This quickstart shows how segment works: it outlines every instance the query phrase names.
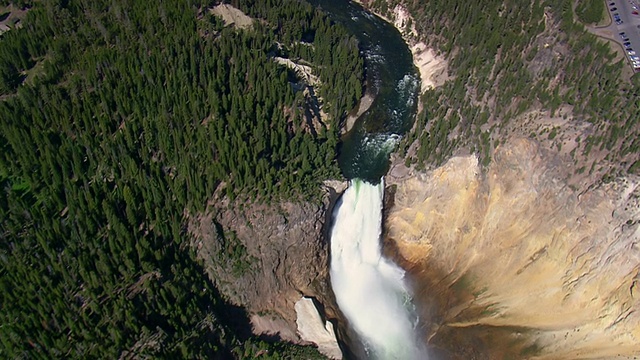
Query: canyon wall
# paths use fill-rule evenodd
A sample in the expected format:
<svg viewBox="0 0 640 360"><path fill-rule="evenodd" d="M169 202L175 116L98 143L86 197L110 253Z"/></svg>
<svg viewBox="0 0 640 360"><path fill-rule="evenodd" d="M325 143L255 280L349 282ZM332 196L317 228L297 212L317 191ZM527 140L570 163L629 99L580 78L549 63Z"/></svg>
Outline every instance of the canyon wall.
<svg viewBox="0 0 640 360"><path fill-rule="evenodd" d="M345 182L327 181L323 188L323 194L319 201L277 201L269 204L247 199L232 200L221 194L215 195L207 211L191 218L188 231L194 236L192 246L203 263L208 275L226 299L232 304L245 309L251 328L247 330L254 334L262 335L267 339L278 339L303 344L309 344L308 330L301 339L297 323L303 322L307 326L313 319L301 319L308 311L296 312L296 303L303 297L313 298L320 307L321 325L324 329L327 318L336 321L341 315L337 309L329 281L329 250L328 235L331 211L337 198L346 186ZM340 351L334 338L334 348L324 352L334 359Z"/></svg>
<svg viewBox="0 0 640 360"><path fill-rule="evenodd" d="M461 145L443 166L416 171L414 166L396 153L392 158L392 168L388 175L384 239L386 252L407 270L415 291L415 301L421 316L420 332L440 358L473 359L586 359L635 358L640 352L640 250L638 246L640 179L632 175L610 176L604 183L602 174L616 167L600 153L577 151L579 140L593 133L593 125L573 116L570 106L556 113L534 108L506 125L486 128L496 140L487 166L479 165L478 152ZM399 1L388 1L385 12L411 45L430 36L415 31L416 22ZM423 51L414 53L414 61L421 73L423 91L441 86L446 77L435 83L428 80L441 73L420 64ZM545 31L557 35L558 30L550 21ZM558 136L529 136L557 130ZM417 141L409 148L407 156L412 157ZM362 1L365 7L372 7L371 1Z"/></svg>
<svg viewBox="0 0 640 360"><path fill-rule="evenodd" d="M454 157L443 166L426 173L413 173L398 163L387 178L391 199L385 222L387 247L410 273L416 290L416 299L421 311L423 336L433 345L458 358L519 358L564 359L627 357L640 354L640 287L639 209L640 181L637 177L628 177L580 191L563 181L565 170L562 161L530 140L515 139L496 149L488 169L481 171L476 156Z"/></svg>

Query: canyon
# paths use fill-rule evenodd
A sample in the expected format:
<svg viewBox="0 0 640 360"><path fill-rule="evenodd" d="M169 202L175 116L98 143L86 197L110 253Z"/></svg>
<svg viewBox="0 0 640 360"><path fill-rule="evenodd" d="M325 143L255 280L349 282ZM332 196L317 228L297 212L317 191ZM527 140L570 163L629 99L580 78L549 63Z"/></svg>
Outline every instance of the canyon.
<svg viewBox="0 0 640 360"><path fill-rule="evenodd" d="M385 225L387 247L413 278L417 303L421 310L424 337L433 345L446 348L462 358L469 356L491 359L504 357L553 359L606 358L637 355L640 351L640 304L638 288L640 266L639 229L639 178L623 178L579 192L567 185L559 175L563 170L550 153L529 139L514 139L495 151L492 163L486 171L482 171L475 156L454 157L443 166L426 173L394 177L393 173L406 173L397 168L387 177L393 204L387 209Z"/></svg>
<svg viewBox="0 0 640 360"><path fill-rule="evenodd" d="M418 170L394 154L392 167L385 179L387 186L384 227L384 241L387 254L406 269L413 283L415 298L421 317L420 333L429 345L440 351L443 358L476 359L519 358L552 359L584 359L635 358L640 352L640 302L638 293L640 282L639 216L640 178L626 173L603 180L598 174L576 171L578 166L593 162L593 157L568 155L588 132L589 125L572 116L570 107L560 116L534 110L506 127L500 135L501 143L493 149L488 167L479 163L478 155L461 150L441 166ZM423 92L440 84L447 63L438 60L436 68L425 66L415 49L434 55L434 50L425 47L415 29L406 25L416 23L404 7L388 2L388 21L394 23L412 47L415 63L421 74ZM550 122L559 130L564 147L556 146L551 136L531 138L530 133ZM603 169L611 165L602 160Z"/></svg>
<svg viewBox="0 0 640 360"><path fill-rule="evenodd" d="M420 319L417 332L439 358L468 359L524 358L539 359L585 359L632 358L640 353L640 288L640 251L638 247L640 211L640 178L634 175L618 176L603 182L598 173L581 175L569 157L572 147L556 147L553 137L532 139L528 134L549 122L565 144L573 143L590 128L570 116L571 109L565 108L565 115L555 115L536 110L527 113L507 128L492 153L489 165L481 164L477 154L461 149L442 165L418 170L397 153L392 158L392 166L386 178L383 246L387 255L406 270ZM343 349L355 343L355 336L347 327L328 282L329 247L328 240L331 212L346 183L327 185L320 207L309 203L248 204L219 197L209 213L200 216L189 229L197 236L194 245L205 262L223 247L220 232L234 232L255 266L239 277L233 274L233 264L207 266L209 275L232 302L248 309L255 334L267 334L291 342L331 343L324 353L337 358L336 345L323 334L333 334L327 320L333 321ZM450 78L447 61L422 42L406 9L397 5L386 19L404 34L420 74L423 93L441 85ZM318 315L308 309L323 340L313 341L296 315L296 303L309 305L309 296L321 304ZM589 158L577 159L578 164L588 164Z"/></svg>

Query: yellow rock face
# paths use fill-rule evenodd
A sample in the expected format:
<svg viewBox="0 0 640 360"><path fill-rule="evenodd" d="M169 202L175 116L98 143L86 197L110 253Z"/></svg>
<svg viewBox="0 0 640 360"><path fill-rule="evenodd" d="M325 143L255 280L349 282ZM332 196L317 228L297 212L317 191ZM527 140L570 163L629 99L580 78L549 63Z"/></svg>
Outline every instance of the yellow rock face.
<svg viewBox="0 0 640 360"><path fill-rule="evenodd" d="M394 204L388 211L385 224L387 240L391 240L409 271L416 279L417 300L421 308L426 337L455 354L463 351L451 347L444 337L474 337L482 344L481 357L512 356L520 358L577 359L640 355L640 252L637 220L639 216L637 179L624 179L579 193L569 188L560 180L561 168L541 153L535 144L521 139L498 149L487 172L482 172L475 157L458 157L428 174L396 181Z"/></svg>

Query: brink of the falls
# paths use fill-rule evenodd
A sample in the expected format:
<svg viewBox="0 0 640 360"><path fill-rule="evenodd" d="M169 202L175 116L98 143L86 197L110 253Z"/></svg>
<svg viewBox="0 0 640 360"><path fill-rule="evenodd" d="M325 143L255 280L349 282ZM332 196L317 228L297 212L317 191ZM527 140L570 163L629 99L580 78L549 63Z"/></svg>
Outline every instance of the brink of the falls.
<svg viewBox="0 0 640 360"><path fill-rule="evenodd" d="M410 294L404 280L404 271L382 256L380 241L384 186L382 181L376 186L355 178L343 195L334 212L334 219L331 237L331 281L338 305L362 340L369 357L373 359L401 359L406 360L427 358L425 351L417 340L415 328L416 318L412 309Z"/></svg>

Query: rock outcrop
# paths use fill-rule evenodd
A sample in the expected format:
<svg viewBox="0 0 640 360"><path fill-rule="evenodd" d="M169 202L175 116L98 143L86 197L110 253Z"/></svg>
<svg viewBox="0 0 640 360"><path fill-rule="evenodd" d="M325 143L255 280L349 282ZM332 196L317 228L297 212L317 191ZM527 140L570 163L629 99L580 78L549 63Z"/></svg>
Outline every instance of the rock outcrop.
<svg viewBox="0 0 640 360"><path fill-rule="evenodd" d="M251 27L254 20L248 16L238 9L228 4L220 4L210 9L211 14L221 17L226 27L227 26L234 26L239 29L247 29Z"/></svg>
<svg viewBox="0 0 640 360"><path fill-rule="evenodd" d="M189 228L198 257L203 260L207 273L223 295L232 303L243 307L250 315L254 333L276 336L284 340L301 343L297 332L295 304L302 296L314 297L323 305L328 319L339 316L333 298L328 276L329 269L327 232L333 205L347 183L335 182L325 186L323 200L316 203L287 201L278 203L266 204L250 201L231 201L225 196L215 197L206 213L192 217Z"/></svg>
<svg viewBox="0 0 640 360"><path fill-rule="evenodd" d="M298 333L302 340L312 343L318 346L319 351L331 359L342 359L342 353L339 347L333 325L330 321L323 320L316 306L311 298L303 297L295 304L295 309L297 316L297 321Z"/></svg>
<svg viewBox="0 0 640 360"><path fill-rule="evenodd" d="M562 164L530 140L512 140L495 151L492 164L482 172L474 156L452 158L443 166L427 174L386 179L394 195L386 215L386 242L415 281L416 299L422 315L424 336L434 346L445 350L457 358L534 358L539 359L632 358L640 353L640 237L639 218L640 179L628 177L579 192L564 183Z"/></svg>

